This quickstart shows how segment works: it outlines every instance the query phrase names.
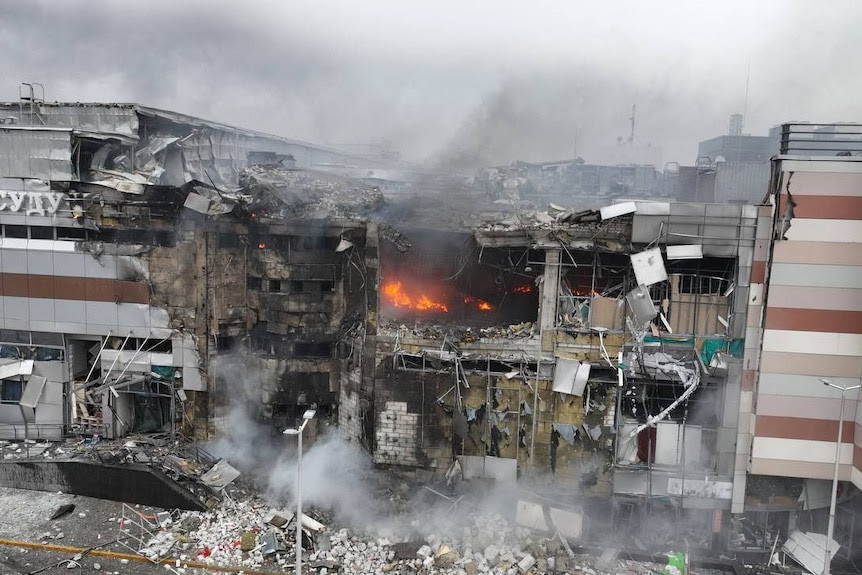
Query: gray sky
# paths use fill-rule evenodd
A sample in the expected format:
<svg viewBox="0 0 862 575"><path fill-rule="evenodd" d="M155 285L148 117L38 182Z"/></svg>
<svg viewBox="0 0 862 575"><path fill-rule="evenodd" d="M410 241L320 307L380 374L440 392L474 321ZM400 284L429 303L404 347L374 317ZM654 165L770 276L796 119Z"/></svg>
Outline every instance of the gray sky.
<svg viewBox="0 0 862 575"><path fill-rule="evenodd" d="M19 81L43 82L49 101L132 101L317 143L366 143L387 140L408 159L444 161L465 157L476 162L571 158L574 148L589 161L603 161L602 150L628 134L631 105L637 104L636 141L662 147L664 160L693 164L699 140L726 133L729 115L745 109L746 73L751 69L745 132L764 136L769 127L787 120L862 121L862 64L862 4L855 0L797 2L760 0L699 2L459 1L408 2L392 0L347 1L319 0L275 1L151 0L141 3L94 0L34 1L0 0L0 50L2 66L0 100L16 100Z"/></svg>

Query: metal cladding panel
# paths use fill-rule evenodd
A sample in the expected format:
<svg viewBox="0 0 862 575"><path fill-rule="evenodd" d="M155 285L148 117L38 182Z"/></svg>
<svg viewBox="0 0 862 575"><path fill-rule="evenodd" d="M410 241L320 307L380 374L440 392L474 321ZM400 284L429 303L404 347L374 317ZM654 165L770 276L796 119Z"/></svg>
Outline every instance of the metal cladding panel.
<svg viewBox="0 0 862 575"><path fill-rule="evenodd" d="M670 203L666 202L658 202L636 201L637 211L634 217L636 219L640 217L653 216L666 216L670 214Z"/></svg>
<svg viewBox="0 0 862 575"><path fill-rule="evenodd" d="M53 274L56 276L75 277L79 277L85 268L85 258L93 259L89 254L79 253L55 253L53 256Z"/></svg>
<svg viewBox="0 0 862 575"><path fill-rule="evenodd" d="M767 350L762 353L761 369L765 373L785 373L811 375L819 377L858 377L862 369L862 356L858 355L852 356L824 355L813 353L800 353L772 352Z"/></svg>
<svg viewBox="0 0 862 575"><path fill-rule="evenodd" d="M771 286L769 293L770 307L779 308L790 308L820 310L833 310L862 311L862 289L830 288L798 286Z"/></svg>
<svg viewBox="0 0 862 575"><path fill-rule="evenodd" d="M799 286L852 289L862 287L862 266L819 265L811 264L792 264L774 263L771 269L770 284L774 286Z"/></svg>
<svg viewBox="0 0 862 575"><path fill-rule="evenodd" d="M774 395L759 393L756 411L757 415L765 415L838 421L841 399L828 398ZM850 420L855 414L855 407L852 402L845 402L844 411L845 419Z"/></svg>
<svg viewBox="0 0 862 575"><path fill-rule="evenodd" d="M55 302L55 320L59 322L83 324L86 323L87 314L86 313L86 305L84 301L76 300L65 300L60 302Z"/></svg>
<svg viewBox="0 0 862 575"><path fill-rule="evenodd" d="M679 216L697 217L701 219L706 215L706 204L700 203L692 203L674 202L670 204L670 215L672 220L675 220Z"/></svg>
<svg viewBox="0 0 862 575"><path fill-rule="evenodd" d="M862 196L862 172L862 164L843 161L827 162L805 162L800 165L791 165L801 163L782 161L782 171L792 171L791 188L793 195L829 195ZM856 173L838 173L838 169L851 169L855 169ZM830 164L836 170L830 172ZM818 172L810 169L814 167L818 167ZM785 184L788 176L784 175Z"/></svg>
<svg viewBox="0 0 862 575"><path fill-rule="evenodd" d="M705 213L708 218L716 217L734 219L732 220L737 221L743 216L742 209L742 205L738 204L729 204L715 203L713 204L706 204Z"/></svg>
<svg viewBox="0 0 862 575"><path fill-rule="evenodd" d="M793 218L790 223L790 227L785 234L786 239L792 241L829 241L849 243L862 243L862 221L845 219L815 219Z"/></svg>
<svg viewBox="0 0 862 575"><path fill-rule="evenodd" d="M759 203L765 198L769 191L769 185L771 173L771 165L767 163L735 162L726 162L717 164L715 184L715 201L745 201L753 203Z"/></svg>
<svg viewBox="0 0 862 575"><path fill-rule="evenodd" d="M811 241L781 241L774 244L773 262L780 263L835 265L862 266L862 249L858 246L851 243Z"/></svg>
<svg viewBox="0 0 862 575"><path fill-rule="evenodd" d="M4 296L4 318L7 320L22 320L29 321L29 306L27 298L20 297Z"/></svg>
<svg viewBox="0 0 862 575"><path fill-rule="evenodd" d="M647 244L657 239L667 218L666 216L641 215L637 213L633 216L632 233L632 243L638 243Z"/></svg>
<svg viewBox="0 0 862 575"><path fill-rule="evenodd" d="M27 252L22 250L11 250L3 248L0 252L0 270L4 273L10 273L27 274Z"/></svg>
<svg viewBox="0 0 862 575"><path fill-rule="evenodd" d="M72 180L71 151L71 135L70 131L45 130L0 130L0 149L4 150L0 158L0 177L37 178L47 180Z"/></svg>
<svg viewBox="0 0 862 575"><path fill-rule="evenodd" d="M758 387L759 394L775 395L840 399L841 391L829 386L823 385L818 376L812 375L767 373L760 373ZM828 380L837 385L845 387L860 384L859 377L841 377L831 376ZM857 397L858 391L848 392L848 401Z"/></svg>
<svg viewBox="0 0 862 575"><path fill-rule="evenodd" d="M834 464L835 456L835 442L776 438L766 437L754 437L752 447L752 457L756 459L769 460L798 461L803 458L804 462ZM839 460L841 464L852 464L853 447L852 443L841 443Z"/></svg>
<svg viewBox="0 0 862 575"><path fill-rule="evenodd" d="M51 322L55 321L55 304L54 300L47 300L32 298L28 298L30 321L38 321Z"/></svg>
<svg viewBox="0 0 862 575"><path fill-rule="evenodd" d="M40 114L45 118L47 125L73 128L81 130L116 133L131 137L138 137L138 117L135 107L128 105L117 105L105 104L85 105L46 105L41 107Z"/></svg>
<svg viewBox="0 0 862 575"><path fill-rule="evenodd" d="M87 301L85 303L88 324L108 325L117 326L117 304L111 302Z"/></svg>
<svg viewBox="0 0 862 575"><path fill-rule="evenodd" d="M84 258L84 276L88 278L102 278L117 279L117 274L116 264L114 256L108 255L104 255L98 258L90 256Z"/></svg>
<svg viewBox="0 0 862 575"><path fill-rule="evenodd" d="M826 333L807 331L765 329L764 331L762 347L763 351L795 353L809 353L823 355L832 355L858 357L862 351L862 335L858 334Z"/></svg>
<svg viewBox="0 0 862 575"><path fill-rule="evenodd" d="M36 251L27 250L27 271L29 274L40 275L53 275L54 265L54 258L52 252Z"/></svg>
<svg viewBox="0 0 862 575"><path fill-rule="evenodd" d="M117 320L119 328L124 331L134 330L138 330L142 328L148 328L150 324L149 306L145 304L122 303L117 305Z"/></svg>

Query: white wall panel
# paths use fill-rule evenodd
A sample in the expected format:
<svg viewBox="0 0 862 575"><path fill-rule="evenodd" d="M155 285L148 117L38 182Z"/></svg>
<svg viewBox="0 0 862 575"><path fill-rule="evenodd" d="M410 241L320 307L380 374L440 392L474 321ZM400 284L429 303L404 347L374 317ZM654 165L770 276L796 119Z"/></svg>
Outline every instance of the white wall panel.
<svg viewBox="0 0 862 575"><path fill-rule="evenodd" d="M862 220L814 219L793 218L789 229L785 235L787 240L812 241L826 241L848 243L862 243Z"/></svg>
<svg viewBox="0 0 862 575"><path fill-rule="evenodd" d="M28 298L8 296L4 296L4 317L8 320L29 320L29 307Z"/></svg>
<svg viewBox="0 0 862 575"><path fill-rule="evenodd" d="M818 376L789 374L761 373L758 385L758 392L762 394L811 397L840 399L841 391L823 384ZM860 384L860 378L828 377L827 379L837 385L844 387ZM858 390L847 392L847 399L855 401L858 395Z"/></svg>
<svg viewBox="0 0 862 575"><path fill-rule="evenodd" d="M831 442L761 437L755 437L752 446L752 457L760 459L773 459L793 461L803 461L817 463L835 463L835 443ZM842 443L839 460L841 464L852 464L853 452L853 445L849 443Z"/></svg>
<svg viewBox="0 0 862 575"><path fill-rule="evenodd" d="M54 300L55 316L57 322L86 323L87 318L86 313L86 305L84 301L78 300Z"/></svg>
<svg viewBox="0 0 862 575"><path fill-rule="evenodd" d="M51 322L55 321L55 300L51 299L35 298L28 298L30 321L40 321Z"/></svg>
<svg viewBox="0 0 862 575"><path fill-rule="evenodd" d="M848 334L782 330L766 329L764 333L762 346L764 351L800 353L832 355L855 356L862 355L862 334Z"/></svg>
<svg viewBox="0 0 862 575"><path fill-rule="evenodd" d="M770 285L775 286L779 285L786 286L804 286L830 288L852 289L862 287L862 266L825 265L785 263L777 263L772 265L770 279Z"/></svg>
<svg viewBox="0 0 862 575"><path fill-rule="evenodd" d="M828 420L838 421L841 399L829 399L810 397L758 394L756 413L760 415ZM851 421L855 412L854 401L845 401L844 410L846 420Z"/></svg>

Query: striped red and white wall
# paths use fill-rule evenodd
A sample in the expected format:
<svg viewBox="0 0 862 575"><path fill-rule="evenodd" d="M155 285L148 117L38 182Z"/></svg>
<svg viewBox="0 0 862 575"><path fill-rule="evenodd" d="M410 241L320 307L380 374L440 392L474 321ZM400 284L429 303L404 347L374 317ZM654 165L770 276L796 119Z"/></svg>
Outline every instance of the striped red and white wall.
<svg viewBox="0 0 862 575"><path fill-rule="evenodd" d="M169 318L166 310L150 306L150 297L146 266L142 258L104 253L99 255L81 251L80 243L67 241L2 238L0 244L0 328L6 329L73 334L124 336L132 332L136 337L170 338Z"/></svg>
<svg viewBox="0 0 862 575"><path fill-rule="evenodd" d="M821 377L841 386L858 385L862 374L862 161L817 159L800 160L778 159L780 195L775 211L774 226L780 228L789 196L796 204L784 239L759 238L771 249L757 252L752 268L751 282L765 284L765 309L750 303L749 312L753 339L760 339L760 351L756 358L749 357L745 379L752 394L750 472L755 474L832 479L842 392L821 383ZM838 477L862 487L862 407L857 390L847 393Z"/></svg>

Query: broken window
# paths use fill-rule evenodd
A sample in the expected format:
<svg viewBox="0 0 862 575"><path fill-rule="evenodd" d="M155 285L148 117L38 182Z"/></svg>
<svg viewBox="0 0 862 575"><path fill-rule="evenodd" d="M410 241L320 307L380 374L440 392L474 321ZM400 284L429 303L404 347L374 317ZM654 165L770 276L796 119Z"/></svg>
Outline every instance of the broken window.
<svg viewBox="0 0 862 575"><path fill-rule="evenodd" d="M255 291L258 291L262 290L262 284L263 280L259 277L249 276L247 278L247 289Z"/></svg>
<svg viewBox="0 0 862 575"><path fill-rule="evenodd" d="M56 230L56 236L58 240L86 240L87 236L87 232L84 228L62 227L58 227Z"/></svg>
<svg viewBox="0 0 862 575"><path fill-rule="evenodd" d="M291 280L290 285L290 289L291 293L302 293L317 294L334 291L334 282L325 280L320 281L314 280Z"/></svg>
<svg viewBox="0 0 862 575"><path fill-rule="evenodd" d="M0 380L0 403L5 404L17 404L20 402L23 391L24 385L21 380L8 379Z"/></svg>
<svg viewBox="0 0 862 575"><path fill-rule="evenodd" d="M295 246L297 249L308 250L334 250L337 243L337 238L335 238L324 236L304 236L302 237L298 237Z"/></svg>
<svg viewBox="0 0 862 575"><path fill-rule="evenodd" d="M617 330L622 330L624 308L619 303L622 296L636 286L628 255L608 252L590 251L564 250L561 256L562 271L561 275L558 308L558 326L576 329L594 326Z"/></svg>
<svg viewBox="0 0 862 575"><path fill-rule="evenodd" d="M294 357L319 358L332 358L332 349L333 347L331 342L296 342L294 345Z"/></svg>
<svg viewBox="0 0 862 575"><path fill-rule="evenodd" d="M218 248L223 249L239 248L241 245L240 237L244 237L239 234L233 233L220 233L217 237L217 242Z"/></svg>
<svg viewBox="0 0 862 575"><path fill-rule="evenodd" d="M166 247L173 247L177 244L174 231L160 231L149 229L120 229L114 228L108 229L104 228L99 231L97 240L112 243L121 243L139 244Z"/></svg>
<svg viewBox="0 0 862 575"><path fill-rule="evenodd" d="M726 278L710 276L692 275L681 275L679 282L679 294L686 294L715 295L723 294L729 286L730 281Z"/></svg>

